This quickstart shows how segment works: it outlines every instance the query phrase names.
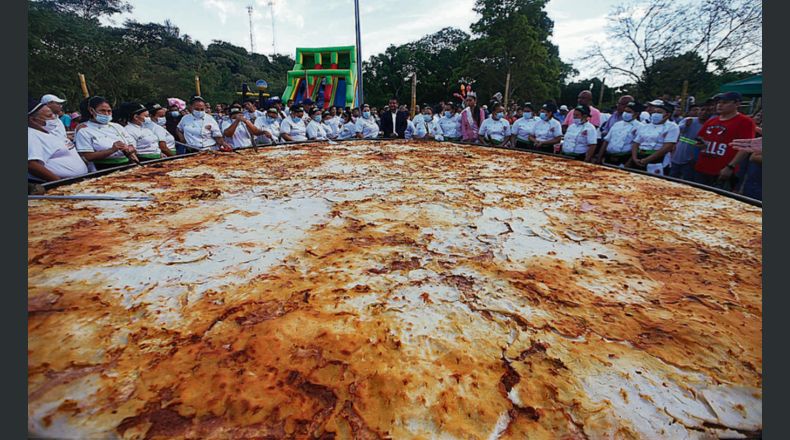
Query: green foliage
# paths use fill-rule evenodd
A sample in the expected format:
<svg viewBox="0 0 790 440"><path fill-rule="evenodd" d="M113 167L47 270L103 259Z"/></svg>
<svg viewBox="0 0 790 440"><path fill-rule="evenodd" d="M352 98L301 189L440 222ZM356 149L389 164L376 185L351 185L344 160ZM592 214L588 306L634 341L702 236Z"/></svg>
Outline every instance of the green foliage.
<svg viewBox="0 0 790 440"><path fill-rule="evenodd" d="M411 92L411 76L417 74L417 96L421 103L425 101L432 103L449 98L457 88L457 81L460 77L461 62L470 36L463 31L453 28L445 28L437 32L426 36L417 41L398 46L391 45L381 54L372 56L368 62L363 63L363 72L365 101L374 105L381 105L386 103L390 97L395 96L403 103L410 102Z"/></svg>
<svg viewBox="0 0 790 440"><path fill-rule="evenodd" d="M471 26L475 39L458 29L446 28L417 41L398 46L391 46L382 54L374 56L364 66L364 78L366 101L380 105L393 95L403 102L410 102L412 73L417 73L417 98L419 103L426 102L432 103L452 98L452 93L457 92L460 78L470 78L476 82L473 87L484 102L497 92L504 94L507 72L511 74L510 101L532 100L536 102L559 97L560 83L575 72L571 65L561 62L557 46L548 41L553 31L553 23L544 10L547 0L476 0L475 11L482 17Z"/></svg>
<svg viewBox="0 0 790 440"><path fill-rule="evenodd" d="M67 107L74 110L82 96L77 73L85 74L90 93L105 96L115 104L121 101L162 102L169 97L186 98L195 93L195 74L200 76L202 94L210 102L231 102L240 98L234 93L241 90L241 82L247 82L253 89L256 79L265 79L270 84L269 93L276 95L284 90L287 72L293 66L294 60L286 56L276 56L271 59L261 54L249 54L245 49L220 41L213 41L206 49L187 35L181 35L179 29L166 20L163 24L128 21L121 27L103 27L95 16L86 17L73 10L64 9L64 3L89 3L88 1L29 1L28 48L28 93L32 96L54 93L69 100ZM122 2L97 2L118 5Z"/></svg>

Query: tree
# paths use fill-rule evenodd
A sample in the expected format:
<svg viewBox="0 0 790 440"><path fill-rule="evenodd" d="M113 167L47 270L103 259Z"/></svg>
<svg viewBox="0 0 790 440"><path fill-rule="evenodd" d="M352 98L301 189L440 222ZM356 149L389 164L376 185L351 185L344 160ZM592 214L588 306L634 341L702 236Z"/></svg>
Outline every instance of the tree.
<svg viewBox="0 0 790 440"><path fill-rule="evenodd" d="M74 13L85 19L94 19L103 16L107 16L125 12L132 12L132 6L124 0L43 0L61 13Z"/></svg>
<svg viewBox="0 0 790 440"><path fill-rule="evenodd" d="M96 18L87 18L73 11L64 11L61 4L50 1L33 1L29 3L28 49L28 91L33 96L54 93L67 99L69 109L75 109L82 97L77 78L77 72L85 73L90 93L106 96L115 105L123 101L160 102L169 97L186 98L195 93L194 76L200 74L202 94L211 102L230 102L240 98L234 93L239 91L242 82L252 83L258 79L266 79L275 95L284 89L287 72L295 63L290 57L278 55L270 59L264 55L250 54L243 48L219 41L214 42L206 48L186 35L182 35L177 27L167 20L162 24L127 21L120 27L104 27Z"/></svg>
<svg viewBox="0 0 790 440"><path fill-rule="evenodd" d="M402 102L410 101L410 87L412 75L417 74L417 97L422 101L436 102L449 98L456 87L466 43L469 39L469 35L459 29L445 28L435 33L428 35L416 41L399 46L390 45L382 54L372 56L369 61L363 64L363 76L365 83L365 101L384 104L390 97L395 96Z"/></svg>
<svg viewBox="0 0 790 440"><path fill-rule="evenodd" d="M738 69L753 68L761 65L760 51L761 47L762 6L760 0L703 0L699 3L682 3L669 0L644 0L620 5L614 8L608 16L606 45L593 44L584 60L602 74L615 75L624 80L640 84L646 81L645 73L659 61L693 52L699 55L705 70L720 73ZM640 86L649 89L649 85Z"/></svg>
<svg viewBox="0 0 790 440"><path fill-rule="evenodd" d="M553 31L553 23L545 11L546 0L476 0L474 10L482 17L470 27L473 33L477 38L469 43L469 50L464 63L465 69L464 74L476 79L478 90L489 96L497 92L504 92L508 73L510 76L510 98L538 101L554 97L559 94L559 83L572 69L560 61L558 48L548 40Z"/></svg>

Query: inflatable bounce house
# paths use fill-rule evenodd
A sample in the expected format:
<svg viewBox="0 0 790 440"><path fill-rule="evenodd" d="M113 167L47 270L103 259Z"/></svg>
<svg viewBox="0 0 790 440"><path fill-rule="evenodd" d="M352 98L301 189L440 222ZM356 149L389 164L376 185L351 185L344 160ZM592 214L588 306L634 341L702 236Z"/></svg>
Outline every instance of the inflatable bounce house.
<svg viewBox="0 0 790 440"><path fill-rule="evenodd" d="M306 48L297 48L294 69L288 72L286 87L282 96L283 100L293 99L297 104L308 98L315 102L319 108L328 108L333 105L339 107L355 107L357 81L356 68L356 49L354 45L344 47Z"/></svg>

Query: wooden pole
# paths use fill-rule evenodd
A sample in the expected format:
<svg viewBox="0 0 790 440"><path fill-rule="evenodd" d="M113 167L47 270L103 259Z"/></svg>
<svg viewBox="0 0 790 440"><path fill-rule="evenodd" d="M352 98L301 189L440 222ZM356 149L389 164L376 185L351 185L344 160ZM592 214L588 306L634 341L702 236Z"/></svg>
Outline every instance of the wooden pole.
<svg viewBox="0 0 790 440"><path fill-rule="evenodd" d="M200 80L198 75L195 76L195 81L196 93L198 96L202 96L201 93L200 84Z"/></svg>
<svg viewBox="0 0 790 440"><path fill-rule="evenodd" d="M508 104L509 102L509 94L511 74L510 70L508 70L506 78L505 90L504 103L505 111L508 112L509 110Z"/></svg>
<svg viewBox="0 0 790 440"><path fill-rule="evenodd" d="M82 90L83 96L86 100L90 96L88 91L84 74L80 73L78 73L80 84Z"/></svg>
<svg viewBox="0 0 790 440"><path fill-rule="evenodd" d="M602 86L600 91L599 96L598 108L601 108L604 94L605 86L605 76L602 81Z"/></svg>
<svg viewBox="0 0 790 440"><path fill-rule="evenodd" d="M415 114L416 110L416 86L417 82L416 73L412 76L411 98L411 102L410 117L413 118Z"/></svg>
<svg viewBox="0 0 790 440"><path fill-rule="evenodd" d="M688 80L684 80L682 88L681 97L681 101L679 104L681 107L684 114L688 111L687 104L687 99L688 87L689 83Z"/></svg>

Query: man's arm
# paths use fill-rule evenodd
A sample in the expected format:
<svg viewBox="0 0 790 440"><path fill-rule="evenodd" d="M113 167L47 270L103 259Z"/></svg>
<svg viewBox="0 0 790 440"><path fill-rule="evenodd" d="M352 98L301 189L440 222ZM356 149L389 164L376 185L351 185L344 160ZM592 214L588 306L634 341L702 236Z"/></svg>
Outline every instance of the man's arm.
<svg viewBox="0 0 790 440"><path fill-rule="evenodd" d="M56 175L46 168L42 162L38 160L28 160L28 171L33 175L39 178L48 182L59 180L60 178Z"/></svg>

